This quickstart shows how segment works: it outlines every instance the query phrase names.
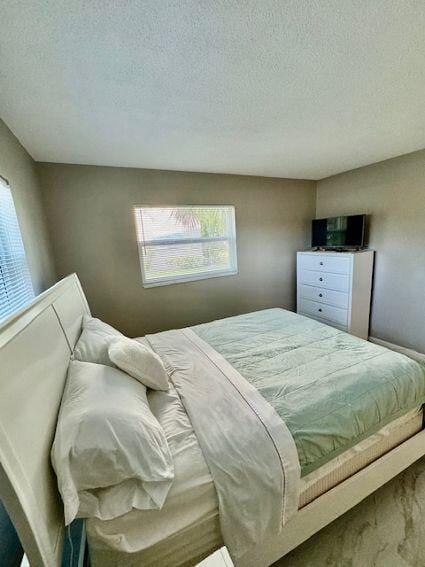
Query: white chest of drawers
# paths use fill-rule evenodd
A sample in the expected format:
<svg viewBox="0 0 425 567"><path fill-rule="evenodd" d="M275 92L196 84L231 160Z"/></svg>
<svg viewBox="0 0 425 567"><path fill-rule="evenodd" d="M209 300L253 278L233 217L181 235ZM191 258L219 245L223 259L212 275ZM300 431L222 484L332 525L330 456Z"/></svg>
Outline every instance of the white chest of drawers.
<svg viewBox="0 0 425 567"><path fill-rule="evenodd" d="M297 313L310 317L365 339L368 339L374 255L374 251L370 250L355 252L297 252Z"/></svg>

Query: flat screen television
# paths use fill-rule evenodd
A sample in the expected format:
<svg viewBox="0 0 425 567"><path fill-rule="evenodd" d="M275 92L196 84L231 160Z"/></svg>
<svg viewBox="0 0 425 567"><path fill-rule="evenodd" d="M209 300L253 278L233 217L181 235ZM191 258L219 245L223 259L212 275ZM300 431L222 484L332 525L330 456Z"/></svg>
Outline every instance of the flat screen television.
<svg viewBox="0 0 425 567"><path fill-rule="evenodd" d="M365 244L364 240L366 215L360 214L361 215L342 216L313 220L312 223L312 248L341 249L352 249L363 248Z"/></svg>

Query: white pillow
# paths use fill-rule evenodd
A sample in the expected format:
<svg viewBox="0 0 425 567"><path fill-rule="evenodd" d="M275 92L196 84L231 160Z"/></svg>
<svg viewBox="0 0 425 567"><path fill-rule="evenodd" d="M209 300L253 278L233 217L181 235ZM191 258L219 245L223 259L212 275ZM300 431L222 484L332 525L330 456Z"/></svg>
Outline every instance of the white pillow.
<svg viewBox="0 0 425 567"><path fill-rule="evenodd" d="M58 419L57 428L51 456L65 510L65 525L69 524L76 517L94 517L107 520L123 515L133 509L160 509L166 498L174 477L172 456L163 430L151 412L146 397L146 387L119 370L101 365L76 361L71 361Z"/></svg>
<svg viewBox="0 0 425 567"><path fill-rule="evenodd" d="M119 368L151 389L167 391L169 389L168 378L165 368L161 359L153 350L137 341L129 338L122 337L114 338L110 343L108 351L110 360Z"/></svg>
<svg viewBox="0 0 425 567"><path fill-rule="evenodd" d="M102 364L109 366L114 366L109 357L108 352L108 348L111 340L117 337L123 337L122 333L100 320L84 314L83 319L82 332L74 350L73 359L81 361Z"/></svg>

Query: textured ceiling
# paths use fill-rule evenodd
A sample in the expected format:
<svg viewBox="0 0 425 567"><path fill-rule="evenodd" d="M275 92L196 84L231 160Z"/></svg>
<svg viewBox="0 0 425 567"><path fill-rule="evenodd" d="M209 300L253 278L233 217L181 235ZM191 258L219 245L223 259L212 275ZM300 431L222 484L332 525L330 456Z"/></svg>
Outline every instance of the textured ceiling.
<svg viewBox="0 0 425 567"><path fill-rule="evenodd" d="M116 0L2 0L0 12L0 115L36 160L317 179L425 147L425 0Z"/></svg>

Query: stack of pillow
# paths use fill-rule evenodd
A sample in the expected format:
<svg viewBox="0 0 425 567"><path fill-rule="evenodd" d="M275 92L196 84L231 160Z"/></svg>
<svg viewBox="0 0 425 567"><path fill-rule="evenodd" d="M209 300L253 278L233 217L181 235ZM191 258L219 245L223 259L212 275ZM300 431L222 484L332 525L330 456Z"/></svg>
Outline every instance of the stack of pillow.
<svg viewBox="0 0 425 567"><path fill-rule="evenodd" d="M54 443L52 449L52 461L58 480L58 484L64 505L66 526L76 517L94 517L106 520L120 516L133 509L158 509L162 507L174 478L173 461L164 431L150 410L145 389L168 390L168 375L161 360L154 351L138 341L124 337L119 331L95 318L84 316L82 332L70 362L66 384L62 400Z"/></svg>

